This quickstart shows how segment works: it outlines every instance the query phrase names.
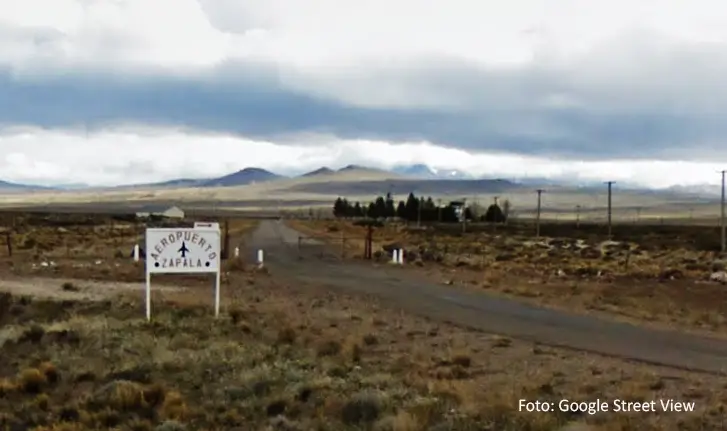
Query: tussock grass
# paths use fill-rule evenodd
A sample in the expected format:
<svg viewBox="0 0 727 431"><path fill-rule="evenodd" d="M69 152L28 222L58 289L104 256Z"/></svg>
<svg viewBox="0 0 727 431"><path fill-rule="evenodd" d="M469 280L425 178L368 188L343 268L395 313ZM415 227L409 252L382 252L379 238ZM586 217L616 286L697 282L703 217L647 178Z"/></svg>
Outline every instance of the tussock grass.
<svg viewBox="0 0 727 431"><path fill-rule="evenodd" d="M574 422L587 422L598 429L699 430L719 425L723 389L717 379L558 350L455 328L387 310L378 304L351 297L325 293L314 286L284 287L265 278L227 290L225 316L214 320L204 292L170 295L156 305L152 323L142 321L141 304L131 297L99 304L67 301L62 309L47 301L10 297L5 307L19 307L26 316L44 316L42 322L11 321L5 323L20 327L4 342L0 376L0 428L52 430L130 429L135 430L249 429L394 430L455 429L552 430ZM698 401L698 413L686 414L575 416L567 413L535 414L518 412L518 399L539 400L609 398L631 399L670 398Z"/></svg>

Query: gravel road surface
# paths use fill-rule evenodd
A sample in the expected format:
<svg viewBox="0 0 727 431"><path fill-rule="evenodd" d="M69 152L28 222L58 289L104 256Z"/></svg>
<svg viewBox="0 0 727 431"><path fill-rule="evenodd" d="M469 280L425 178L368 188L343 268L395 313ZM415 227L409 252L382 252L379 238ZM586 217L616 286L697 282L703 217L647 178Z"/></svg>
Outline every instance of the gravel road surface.
<svg viewBox="0 0 727 431"><path fill-rule="evenodd" d="M490 296L486 293L466 292L435 283L430 279L392 266L342 261L336 258L337 252L322 244L315 244L309 240L299 250L298 237L303 236L280 221L263 221L245 240L246 252L253 256L257 249L265 250L265 262L274 276L313 283L348 292L375 295L391 305L427 317L516 338L529 340L548 345L565 347L672 367L718 374L727 374L727 341L672 331L656 330L601 318L536 307L513 300Z"/></svg>

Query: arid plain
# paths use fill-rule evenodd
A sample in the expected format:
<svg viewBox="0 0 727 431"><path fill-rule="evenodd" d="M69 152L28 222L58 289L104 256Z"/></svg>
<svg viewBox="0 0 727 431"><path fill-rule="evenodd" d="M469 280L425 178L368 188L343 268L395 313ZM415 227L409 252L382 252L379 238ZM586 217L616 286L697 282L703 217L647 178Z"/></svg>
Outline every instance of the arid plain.
<svg viewBox="0 0 727 431"><path fill-rule="evenodd" d="M129 218L87 213L64 214L4 213L2 221L11 243L9 250L0 236L0 343L0 426L9 429L64 430L118 429L139 430L308 430L312 429L439 430L678 429L687 431L724 428L725 383L712 372L681 369L558 347L457 324L455 320L407 309L385 298L336 287L297 275L302 264L317 272L349 267L362 272L419 277L452 290L512 299L553 309L719 338L725 335L724 257L720 253L714 205L687 201L625 197L616 198L612 242L606 236L601 207L583 212L578 228L566 215L581 195L553 193L546 199L540 238L535 238L533 222L527 215L535 199L532 190L481 193L482 202L505 195L524 216L502 227L484 224L439 226L392 223L374 230L374 261L361 260L365 229L349 221L324 219L290 218L277 222L298 233L301 245L271 250L271 263L260 270L252 262L258 245L250 239L262 223L241 214L227 214L232 247L240 247L242 257L224 262L221 317L213 318L213 293L207 276L161 276L153 287L154 320L148 324L143 317L143 263L130 259L134 244L143 243L144 224ZM262 207L272 212L286 212L286 199L332 200L330 195L276 190L263 184L242 188L203 190L128 191L114 195L71 194L51 201L41 195L17 197L5 206L84 203L90 206L127 199L174 202L215 200L237 202L264 197L272 203ZM694 403L694 412L573 412L528 412L518 408L520 400L549 402L615 400L634 402L669 400ZM391 248L406 249L406 265L389 264ZM342 286L358 282L336 274ZM644 208L637 221L633 213L636 205ZM350 197L372 200L368 192Z"/></svg>

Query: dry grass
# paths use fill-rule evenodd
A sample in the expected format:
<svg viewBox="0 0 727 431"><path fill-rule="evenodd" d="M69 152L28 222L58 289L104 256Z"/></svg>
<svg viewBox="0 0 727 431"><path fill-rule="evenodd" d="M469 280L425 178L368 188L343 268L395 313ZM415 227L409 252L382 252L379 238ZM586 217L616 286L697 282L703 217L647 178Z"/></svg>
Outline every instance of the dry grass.
<svg viewBox="0 0 727 431"><path fill-rule="evenodd" d="M136 263L131 259L134 245L145 246L145 223L125 220L122 216L116 219L110 217L79 214L60 215L4 215L3 223L11 230L12 257L8 255L7 245L4 236L0 236L0 273L12 274L17 276L42 275L80 279L131 281L143 280L142 262ZM229 219L230 248L243 245L244 236L259 224L259 220L239 218ZM170 225L192 226L192 221L170 222ZM68 290L72 290L74 286L68 286Z"/></svg>
<svg viewBox="0 0 727 431"><path fill-rule="evenodd" d="M219 321L212 318L206 291L169 294L155 303L154 322L144 322L139 302L133 297L95 303L74 302L58 303L8 296L0 297L0 333L6 334L0 370L0 428L50 430L128 429L139 430L202 429L344 430L348 429L403 430L445 429L552 430L573 422L588 422L598 429L688 430L715 429L723 425L724 385L716 379L558 350L468 331L391 311L372 301L327 293L312 286L283 287L267 276L241 273L225 291L225 310ZM696 402L696 413L616 414L530 413L518 411L518 399L591 401L597 399L657 400L665 398Z"/></svg>
<svg viewBox="0 0 727 431"><path fill-rule="evenodd" d="M709 278L727 268L727 257L713 251L719 244L718 230L698 226L668 227L614 226L617 241L605 241L605 232L582 226L580 230L562 224L542 226L543 233L552 235L537 239L519 227L499 228L470 226L478 232L462 234L460 226L451 227L448 231L424 230L394 224L376 229L374 239L374 257L381 262L390 260L388 249L404 247L407 266L410 270L424 272L432 279L452 286L496 293L550 306L592 313L605 313L629 320L707 331L727 332L727 296L724 285ZM343 237L350 246L346 252L346 257L361 257L366 228L342 221L314 221L290 220L290 225L306 234L331 243L337 249Z"/></svg>

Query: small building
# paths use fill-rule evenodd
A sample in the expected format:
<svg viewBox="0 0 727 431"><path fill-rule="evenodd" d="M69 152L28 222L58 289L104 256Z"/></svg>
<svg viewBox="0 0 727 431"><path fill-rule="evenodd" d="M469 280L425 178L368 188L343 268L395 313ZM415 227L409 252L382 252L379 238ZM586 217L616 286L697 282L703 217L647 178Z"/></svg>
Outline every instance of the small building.
<svg viewBox="0 0 727 431"><path fill-rule="evenodd" d="M460 222L464 221L465 211L467 207L465 201L450 201L449 206L450 206L455 209L454 210L456 216Z"/></svg>
<svg viewBox="0 0 727 431"><path fill-rule="evenodd" d="M136 217L143 219L153 217L151 216L158 217L176 219L182 219L186 216L183 210L176 206L170 206L150 205L142 208L136 212Z"/></svg>

